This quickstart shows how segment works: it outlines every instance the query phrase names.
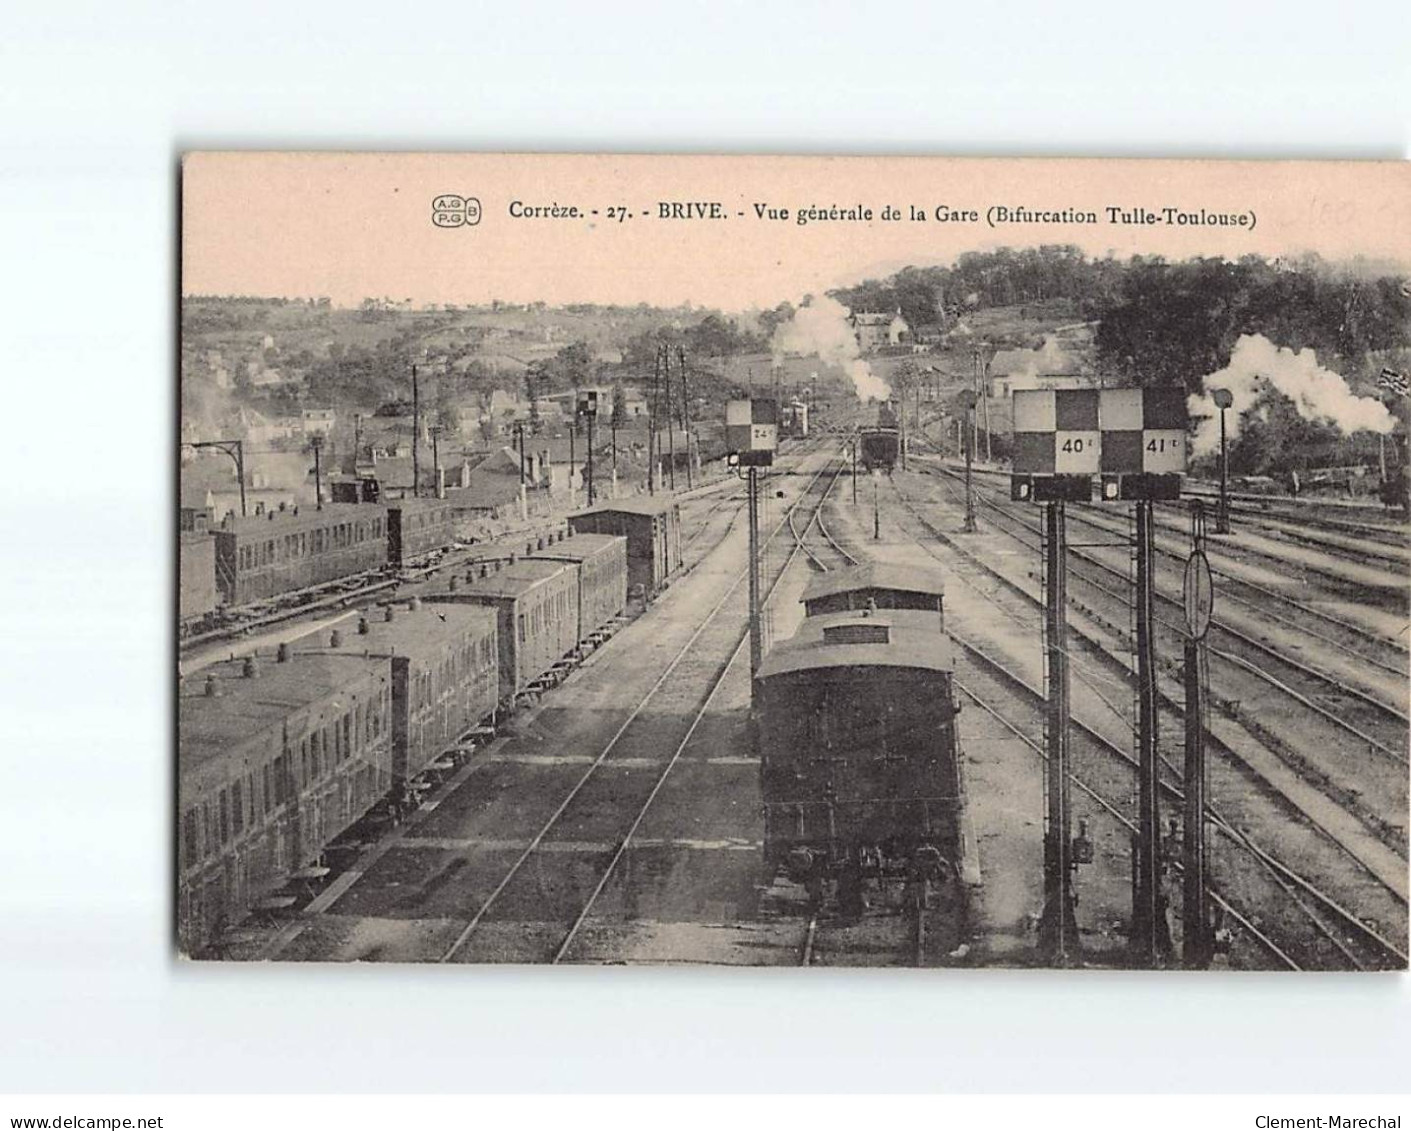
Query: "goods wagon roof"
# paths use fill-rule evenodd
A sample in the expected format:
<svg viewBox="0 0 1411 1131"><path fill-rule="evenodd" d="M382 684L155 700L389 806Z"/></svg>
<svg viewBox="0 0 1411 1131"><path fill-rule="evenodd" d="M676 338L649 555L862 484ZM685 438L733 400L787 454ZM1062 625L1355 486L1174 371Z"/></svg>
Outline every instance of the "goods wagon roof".
<svg viewBox="0 0 1411 1131"><path fill-rule="evenodd" d="M362 656L361 651L344 650L300 653L296 646L288 662L279 663L268 653L257 657L258 677L244 678L241 659L214 664L180 681L178 692L179 761L182 772L188 772L218 757L231 753L268 730L282 726L285 719L296 711L325 701L371 675L380 676L387 672L386 660ZM220 694L214 698L205 696L206 676L214 674Z"/></svg>
<svg viewBox="0 0 1411 1131"><path fill-rule="evenodd" d="M676 498L647 496L637 498L613 501L611 504L599 506L580 513L573 517L580 517L599 514L620 513L635 515L654 515L663 513L674 507L677 502Z"/></svg>
<svg viewBox="0 0 1411 1131"><path fill-rule="evenodd" d="M869 617L854 611L806 619L796 636L775 646L762 663L759 673L760 680L795 672L863 666L907 668L946 672L953 670L952 646L940 630L939 613L904 610L887 610ZM886 629L886 642L841 642L830 638L829 629L857 630L861 633Z"/></svg>
<svg viewBox="0 0 1411 1131"><path fill-rule="evenodd" d="M801 599L806 602L844 592L862 589L884 589L944 596L944 580L939 570L921 569L886 563L864 563L829 571L812 577Z"/></svg>
<svg viewBox="0 0 1411 1131"><path fill-rule="evenodd" d="M331 653L346 651L384 656L398 655L413 658L438 655L448 644L457 642L469 633L479 637L494 631L498 622L493 609L472 605L440 604L424 604L418 609L410 609L406 601L392 603L393 620L387 621L385 607L367 612L368 633L358 633L356 618L345 621L336 626L342 637L341 649L333 649L329 644L331 630L324 630L299 639L293 647Z"/></svg>
<svg viewBox="0 0 1411 1131"><path fill-rule="evenodd" d="M618 535L587 533L580 533L546 546L528 557L534 560L558 560L578 562L585 561L612 549L617 544L625 545L625 538Z"/></svg>

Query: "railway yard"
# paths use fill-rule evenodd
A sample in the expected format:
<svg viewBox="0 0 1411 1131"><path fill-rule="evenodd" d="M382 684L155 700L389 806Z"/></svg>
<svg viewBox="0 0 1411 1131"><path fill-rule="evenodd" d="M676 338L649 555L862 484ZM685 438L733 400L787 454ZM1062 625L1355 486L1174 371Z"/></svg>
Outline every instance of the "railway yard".
<svg viewBox="0 0 1411 1131"><path fill-rule="evenodd" d="M751 700L747 513L743 482L732 476L676 498L679 526L666 575L599 625L586 625L563 661L450 739L388 812L381 807L349 822L307 859L284 859L283 884L252 895L242 916L220 917L194 954L252 960L773 965L1042 966L1037 924L1044 902L1044 595L1039 508L1010 501L1007 474L974 470L975 532L965 531L965 477L959 465L918 444L892 474L853 471L845 435L822 433L786 445L761 485L759 577L765 656L801 631L804 591L817 577L875 562L945 578L944 612L967 845L943 880L879 868L859 885L854 906L798 869L765 870L765 809ZM1218 594L1208 638L1208 896L1220 940L1214 966L1248 970L1388 970L1407 966L1407 572L1411 557L1405 524L1350 508L1236 498L1230 535L1211 535L1206 546ZM1128 966L1137 765L1130 531L1124 510L1070 505L1068 594L1073 815L1090 854L1073 878L1082 965ZM227 635L186 642L179 659L187 683L244 657L247 665L346 632L385 606L432 607L481 585L508 559L503 586L558 547L562 529L550 526L452 550ZM1182 583L1191 523L1184 503L1158 506L1154 557L1156 680L1163 821L1182 812ZM1175 950L1182 938L1179 851L1169 850L1163 881Z"/></svg>

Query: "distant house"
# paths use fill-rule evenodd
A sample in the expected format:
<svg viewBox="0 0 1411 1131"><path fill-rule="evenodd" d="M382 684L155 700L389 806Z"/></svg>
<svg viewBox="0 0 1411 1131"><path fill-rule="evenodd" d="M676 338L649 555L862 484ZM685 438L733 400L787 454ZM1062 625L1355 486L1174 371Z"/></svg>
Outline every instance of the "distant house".
<svg viewBox="0 0 1411 1131"><path fill-rule="evenodd" d="M862 353L900 345L910 337L910 329L899 310L895 313L889 312L872 313L866 312L852 314L849 320Z"/></svg>
<svg viewBox="0 0 1411 1131"><path fill-rule="evenodd" d="M319 435L326 436L333 431L336 421L336 412L332 409L305 409L302 413L302 421L303 431L306 436Z"/></svg>

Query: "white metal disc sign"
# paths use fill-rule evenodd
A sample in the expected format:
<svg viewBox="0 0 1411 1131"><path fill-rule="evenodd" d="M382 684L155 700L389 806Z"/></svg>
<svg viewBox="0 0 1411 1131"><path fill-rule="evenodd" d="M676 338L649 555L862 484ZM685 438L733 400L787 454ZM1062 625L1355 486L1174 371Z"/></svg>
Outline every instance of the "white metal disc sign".
<svg viewBox="0 0 1411 1131"><path fill-rule="evenodd" d="M1187 631L1194 640L1203 639L1208 629L1213 611L1213 580L1208 560L1202 551L1195 551L1187 561L1184 577L1184 608Z"/></svg>

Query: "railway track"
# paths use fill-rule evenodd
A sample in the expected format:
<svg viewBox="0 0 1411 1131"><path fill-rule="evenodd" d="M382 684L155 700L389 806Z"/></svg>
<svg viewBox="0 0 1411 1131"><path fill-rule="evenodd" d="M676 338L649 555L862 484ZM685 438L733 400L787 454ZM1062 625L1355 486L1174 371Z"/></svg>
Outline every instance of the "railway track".
<svg viewBox="0 0 1411 1131"><path fill-rule="evenodd" d="M1404 859L1406 854L1406 744L1411 718L1391 701L1395 693L1378 680L1379 695L1355 686L1254 637L1254 625L1242 629L1218 617L1212 621L1209 640L1213 684L1222 689L1214 701L1221 713L1244 728L1296 773L1357 817L1375 836ZM1105 626L1119 646L1131 650L1125 546L1116 552L1121 564L1114 564L1112 548L1075 548L1070 545L1070 602ZM1157 576L1157 601L1170 614L1157 616L1157 632L1167 655L1179 655L1184 638L1180 599L1171 593L1181 587L1176 554L1167 552L1172 568ZM989 497L980 496L997 527L1038 555L1038 526ZM1080 512L1069 518L1088 523L1104 537L1127 533L1109 522L1096 522ZM1164 666L1171 678L1179 678L1178 665L1169 660ZM1398 685L1404 697L1404 672Z"/></svg>
<svg viewBox="0 0 1411 1131"><path fill-rule="evenodd" d="M1403 945L1387 936L1403 937L1404 929L1389 933L1352 911L1322 883L1312 881L1256 842L1246 830L1253 816L1247 805L1237 815L1227 815L1212 804L1206 811L1227 850L1220 856L1222 873L1231 886L1250 893L1243 901L1267 907L1270 898L1276 898L1284 927L1297 941L1275 940L1228 896L1211 888L1211 899L1283 968L1327 968L1330 959L1345 968L1364 969L1404 968L1407 960ZM1043 695L1000 662L980 651L972 642L956 637L971 669L961 689L1015 731L1039 755L1043 752L1025 728L1041 730ZM1093 776L1104 764L1121 770L1102 791L1075 776L1075 784L1101 808L1130 829L1130 823L1112 797L1131 794L1132 754L1092 728L1075 722L1075 755L1082 756L1085 772ZM1033 610L1040 603L928 522L898 489L898 500L931 537L946 541L955 551L959 578L976 587L1008 617L1016 614L997 603L1005 592ZM1212 793L1243 798L1255 783L1275 802L1277 818L1287 820L1289 809L1269 783L1242 771L1228 749L1218 742L1211 745L1227 762L1222 772L1212 772ZM1340 843L1335 846L1356 862L1365 873L1349 886L1364 899L1389 908L1391 922L1404 923L1406 899ZM1315 826L1296 839L1296 858L1306 860L1325 832ZM1164 764L1162 788L1173 798L1180 797L1180 773L1169 761ZM994 705L996 701L1027 704L1029 718L1019 724ZM1004 685L987 695L976 689L981 666ZM1072 645L1075 681L1087 679L1078 645ZM1169 734L1180 724L1168 701L1165 726ZM1108 697L1104 701L1130 730L1130 721ZM935 554L923 538L908 534L929 553ZM1317 941L1310 943L1305 937L1310 929Z"/></svg>
<svg viewBox="0 0 1411 1131"><path fill-rule="evenodd" d="M559 962L569 960L599 900L617 872L639 827L748 643L747 619L741 607L747 571L740 572L552 813L438 959L442 962L488 961ZM617 834L609 852L580 859L581 854L560 850L575 840L608 798L613 812L628 811L633 816ZM552 901L571 910L561 921L536 925L534 930L486 932L490 922L514 922L514 907L540 903L547 887L559 897ZM814 475L801 495L761 538L762 545L770 545L800 508L820 507L837 474L834 456ZM798 543L762 578L767 593L771 594L798 552ZM656 714L648 710L658 699L670 701L677 709ZM603 771L624 767L630 760L634 768L608 778Z"/></svg>

